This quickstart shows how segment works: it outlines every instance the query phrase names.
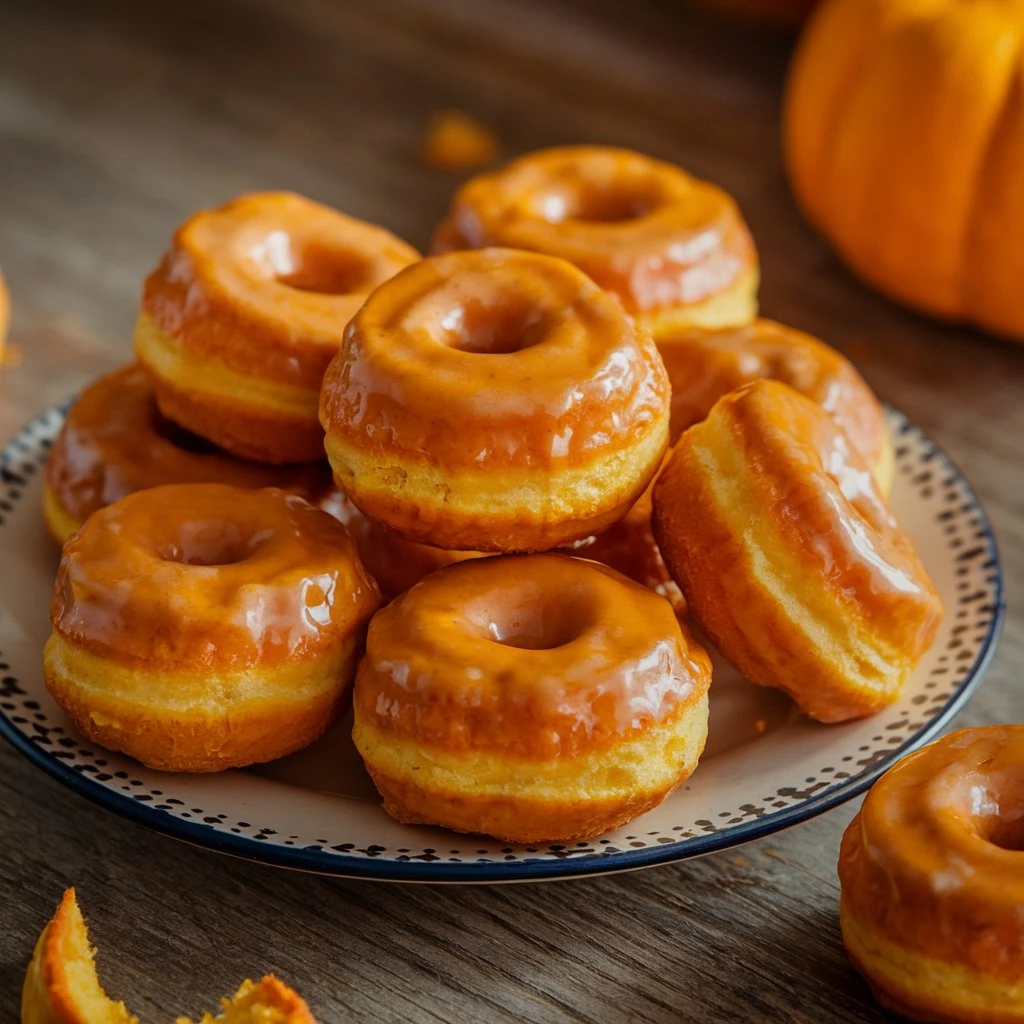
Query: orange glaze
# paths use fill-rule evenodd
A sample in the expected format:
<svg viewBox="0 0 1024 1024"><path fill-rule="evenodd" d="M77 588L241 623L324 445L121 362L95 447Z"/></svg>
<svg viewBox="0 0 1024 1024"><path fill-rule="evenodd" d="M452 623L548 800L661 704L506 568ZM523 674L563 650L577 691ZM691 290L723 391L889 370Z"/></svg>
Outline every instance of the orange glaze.
<svg viewBox="0 0 1024 1024"><path fill-rule="evenodd" d="M345 325L374 288L420 257L416 251L389 232L292 193L261 193L240 197L219 208L196 213L178 229L158 268L145 280L141 312L182 360L200 360L204 372L195 382L186 382L187 400L172 394L183 382L167 379L153 363L161 409L173 404L175 421L242 455L278 462L317 458L322 438L316 425L316 400L326 367L338 348ZM240 425L220 422L229 415L242 416L246 409L219 408L210 365L247 380L308 397L308 424L276 424L285 437L266 438L269 426L249 439ZM148 365L150 361L136 333L139 358ZM236 396L229 400L253 404Z"/></svg>
<svg viewBox="0 0 1024 1024"><path fill-rule="evenodd" d="M735 318L727 316L726 322L742 322L753 315L758 261L754 243L734 201L718 187L696 179L677 167L621 148L589 146L546 149L521 157L499 171L473 178L456 194L448 215L435 236L433 252L501 245L562 257L580 268L602 287L616 295L632 315L656 316L664 311L694 309L750 279L749 296Z"/></svg>
<svg viewBox="0 0 1024 1024"><path fill-rule="evenodd" d="M217 482L248 488L278 486L313 501L330 488L330 472L326 462L277 467L235 458L165 419L158 410L149 376L141 367L133 365L119 369L90 385L73 405L46 461L46 486L66 517L79 527L92 512L133 492L162 484ZM61 544L68 537L52 529Z"/></svg>
<svg viewBox="0 0 1024 1024"><path fill-rule="evenodd" d="M659 336L658 344L672 387L671 436L673 443L685 429L705 418L716 401L729 391L758 379L767 378L781 381L815 401L833 417L868 462L883 490L887 492L892 469L891 443L883 409L857 370L843 355L808 334L769 320L759 319L748 325L714 330L691 328Z"/></svg>
<svg viewBox="0 0 1024 1024"><path fill-rule="evenodd" d="M863 460L837 425L820 407L782 383L762 379L729 393L717 402L707 419L684 433L654 488L654 531L665 560L684 594L689 610L729 660L754 682L781 687L793 696L805 712L824 721L839 721L874 711L898 698L905 675L934 639L942 614L941 602L907 535L898 527Z"/></svg>
<svg viewBox="0 0 1024 1024"><path fill-rule="evenodd" d="M247 491L217 483L162 486L135 493L101 510L64 547L50 612L55 633L92 653L125 664L156 668L239 669L277 664L334 652L358 630L377 606L377 589L359 562L346 530L337 521L297 496L275 489Z"/></svg>
<svg viewBox="0 0 1024 1024"><path fill-rule="evenodd" d="M839 862L844 937L856 965L868 977L882 1001L915 1018L944 1021L1002 1022L1024 1020L1024 724L965 729L951 734L902 760L874 785L844 836ZM861 933L883 937L908 958L892 978L852 939ZM943 993L934 982L951 968L965 971L963 990ZM1018 993L1008 1006L996 1007L995 986Z"/></svg>
<svg viewBox="0 0 1024 1024"><path fill-rule="evenodd" d="M363 511L408 538L457 549L502 550L549 548L583 537L620 518L649 482L663 454L669 394L663 367L648 333L636 327L612 298L566 262L537 254L495 249L429 258L402 272L374 293L349 324L341 351L325 375L320 416L327 433L326 448L339 483ZM528 491L536 498L533 506L496 507Z"/></svg>
<svg viewBox="0 0 1024 1024"><path fill-rule="evenodd" d="M356 710L390 734L455 751L488 751L543 759L572 757L642 732L650 724L667 720L704 699L710 680L710 661L662 599L604 566L559 554L468 561L437 573L390 604L373 619L355 689Z"/></svg>

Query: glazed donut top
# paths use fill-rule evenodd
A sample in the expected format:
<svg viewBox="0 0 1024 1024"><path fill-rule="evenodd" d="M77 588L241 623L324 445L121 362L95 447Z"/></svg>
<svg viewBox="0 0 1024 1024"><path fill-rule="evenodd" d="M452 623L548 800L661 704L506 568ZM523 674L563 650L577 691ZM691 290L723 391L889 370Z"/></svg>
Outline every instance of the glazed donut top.
<svg viewBox="0 0 1024 1024"><path fill-rule="evenodd" d="M925 949L938 960L983 968L987 975L1018 983L1024 972L1024 724L958 730L902 760L873 786L844 840L840 863L843 897L860 916L883 927L888 938L911 948Z"/></svg>
<svg viewBox="0 0 1024 1024"><path fill-rule="evenodd" d="M626 316L616 301L566 261L532 253L491 248L432 257L406 269L374 292L350 323L341 349L325 376L321 399L321 421L330 436L333 424L344 424L347 440L386 459L402 453L421 459L424 452L447 470L585 465L597 453L629 449L641 430L662 418L668 402L668 382L652 339Z"/></svg>
<svg viewBox="0 0 1024 1024"><path fill-rule="evenodd" d="M601 564L554 554L486 558L463 562L435 573L387 606L373 621L355 695L382 726L420 743L459 750L486 749L539 758L569 757L637 733L692 706L706 694L712 669L706 653L678 623L669 603Z"/></svg>
<svg viewBox="0 0 1024 1024"><path fill-rule="evenodd" d="M658 337L658 345L672 386L671 435L673 442L687 427L704 419L716 401L729 391L758 379L769 378L783 382L818 403L843 427L852 443L871 465L877 464L882 450L888 443L888 432L883 411L876 397L852 364L836 350L805 333L767 319L759 319L748 325L716 330L689 329Z"/></svg>
<svg viewBox="0 0 1024 1024"><path fill-rule="evenodd" d="M798 552L808 574L823 578L851 614L866 614L885 622L887 634L904 638L901 649L918 653L930 644L942 615L940 599L917 555L910 537L898 526L863 459L837 425L816 403L776 380L758 380L730 393L718 401L705 424L693 431L725 430L747 464L757 466L760 492L751 511L752 529L757 530L757 521L771 519L773 535L781 538L789 553ZM672 531L671 508L663 506L662 528ZM655 489L655 505L661 483L673 473L672 459ZM723 477L721 487L728 487L728 477Z"/></svg>
<svg viewBox="0 0 1024 1024"><path fill-rule="evenodd" d="M691 305L712 297L757 268L755 246L734 201L722 189L694 178L678 167L624 149L590 146L552 148L527 155L496 172L472 178L455 196L448 217L435 236L434 252L499 245L562 257L586 272L597 284L616 295L631 314L646 313L682 304Z"/></svg>
<svg viewBox="0 0 1024 1024"><path fill-rule="evenodd" d="M295 495L271 488L251 492L220 484L166 485L137 492L95 513L64 547L50 610L55 632L97 655L148 667L240 668L332 653L372 614L379 602L377 588L361 565L344 526Z"/></svg>
<svg viewBox="0 0 1024 1024"><path fill-rule="evenodd" d="M100 379L86 389L68 412L65 424L50 453L46 468L47 484L62 507L81 523L94 511L133 492L166 483L218 482L248 488L278 486L313 500L332 486L327 463L269 466L233 457L166 420L158 411L148 375L137 365L128 365Z"/></svg>
<svg viewBox="0 0 1024 1024"><path fill-rule="evenodd" d="M142 309L162 331L186 348L244 374L318 390L327 364L336 351L345 325L372 290L399 270L420 259L418 252L389 232L292 193L264 193L242 196L217 209L198 212L177 229L171 247L144 285Z"/></svg>

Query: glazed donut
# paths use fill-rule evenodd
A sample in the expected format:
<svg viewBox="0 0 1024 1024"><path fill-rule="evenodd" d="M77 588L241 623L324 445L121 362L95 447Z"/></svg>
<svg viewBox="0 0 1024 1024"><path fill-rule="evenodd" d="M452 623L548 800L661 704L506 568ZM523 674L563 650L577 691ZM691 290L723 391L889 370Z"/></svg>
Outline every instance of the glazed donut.
<svg viewBox="0 0 1024 1024"><path fill-rule="evenodd" d="M908 537L896 524L862 459L832 419L817 404L778 381L760 380L730 393L717 402L706 419L684 433L653 490L654 534L670 571L683 592L690 613L727 659L753 682L784 689L807 715L824 722L838 722L872 713L899 698L905 677L934 639L942 614L941 602Z"/></svg>
<svg viewBox="0 0 1024 1024"><path fill-rule="evenodd" d="M362 643L364 626L380 602L377 588L361 566L345 527L297 496L274 489L250 491L220 484L181 484L138 491L94 513L64 547L51 606L52 634L43 653L47 689L83 734L95 742L130 755L149 767L173 771L206 772L276 759L311 743L330 726L347 694Z"/></svg>
<svg viewBox="0 0 1024 1024"><path fill-rule="evenodd" d="M48 531L57 543L63 544L94 511L136 491L163 484L219 482L249 489L277 486L313 501L332 490L329 469L325 461L284 466L265 465L233 457L165 419L157 408L149 375L139 366L126 366L92 383L73 404L47 458L43 509Z"/></svg>
<svg viewBox="0 0 1024 1024"><path fill-rule="evenodd" d="M565 258L589 275L597 284L618 297L630 314L640 319L656 334L686 325L719 326L748 322L755 314L759 274L755 245L733 199L716 186L697 180L678 167L624 149L590 146L545 149L517 159L501 170L473 178L455 195L448 215L435 234L433 252L501 245Z"/></svg>
<svg viewBox="0 0 1024 1024"><path fill-rule="evenodd" d="M844 835L839 862L842 935L850 957L883 1005L912 1019L957 1024L1020 1024L1024 1019L1024 725L1003 725L957 731L902 760L875 784Z"/></svg>
<svg viewBox="0 0 1024 1024"><path fill-rule="evenodd" d="M405 270L374 292L350 323L341 349L324 378L321 408L326 450L337 482L363 512L406 538L455 550L502 551L550 549L599 531L623 516L656 472L667 444L669 387L655 346L610 297L567 262L542 255L508 250L481 250L430 258Z"/></svg>
<svg viewBox="0 0 1024 1024"><path fill-rule="evenodd" d="M711 663L664 600L605 566L556 553L466 561L439 571L391 603L373 618L354 690L354 741L391 815L401 822L437 824L460 831L488 834L510 842L541 842L588 839L613 829L657 805L694 771L706 738Z"/></svg>
<svg viewBox="0 0 1024 1024"><path fill-rule="evenodd" d="M820 404L845 431L852 444L864 456L883 494L890 493L894 467L893 448L883 409L870 388L852 364L836 350L805 333L770 320L759 319L748 325L715 330L689 329L660 336L657 341L672 387L670 435L673 443L685 429L705 418L716 401L726 393L754 380L768 378L781 381Z"/></svg>
<svg viewBox="0 0 1024 1024"><path fill-rule="evenodd" d="M153 376L159 409L171 420L236 455L272 463L310 461L323 456L323 435L317 420L318 395L324 371L338 348L345 324L375 287L420 257L416 251L386 231L291 193L268 193L243 196L218 209L199 212L178 229L159 267L146 280L134 339L137 358Z"/></svg>

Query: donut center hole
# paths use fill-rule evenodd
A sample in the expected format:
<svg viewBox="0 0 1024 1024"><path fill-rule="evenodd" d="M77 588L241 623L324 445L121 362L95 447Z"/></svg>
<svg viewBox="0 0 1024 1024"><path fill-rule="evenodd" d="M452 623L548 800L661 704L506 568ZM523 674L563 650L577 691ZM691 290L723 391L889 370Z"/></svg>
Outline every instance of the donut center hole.
<svg viewBox="0 0 1024 1024"><path fill-rule="evenodd" d="M572 621L568 609L559 606L548 608L523 605L505 609L499 614L487 616L484 625L488 639L504 646L524 650L551 650L564 646L576 638L579 631Z"/></svg>
<svg viewBox="0 0 1024 1024"><path fill-rule="evenodd" d="M253 255L268 276L285 286L303 292L331 295L346 295L370 290L374 284L374 269L372 263L363 253L330 246L315 240L299 243L285 231L275 231L266 236L254 249Z"/></svg>
<svg viewBox="0 0 1024 1024"><path fill-rule="evenodd" d="M597 223L619 223L637 219L651 213L663 203L662 191L655 179L641 176L601 182L575 182L571 188L553 189L538 195L534 200L535 213L543 220L555 224L570 220Z"/></svg>
<svg viewBox="0 0 1024 1024"><path fill-rule="evenodd" d="M200 520L182 523L176 537L161 546L157 553L162 560L190 566L217 567L241 563L251 556L261 541L260 536L244 536L237 523L220 520Z"/></svg>
<svg viewBox="0 0 1024 1024"><path fill-rule="evenodd" d="M466 352L485 354L509 354L529 348L541 342L550 333L551 325L549 312L514 296L495 304L485 303L478 300L466 301L441 316L439 340L448 347Z"/></svg>
<svg viewBox="0 0 1024 1024"><path fill-rule="evenodd" d="M1009 851L1024 852L1024 771L1003 768L986 775L969 777L967 794L970 802L970 811L975 821L975 827L983 839L997 847Z"/></svg>
<svg viewBox="0 0 1024 1024"><path fill-rule="evenodd" d="M1024 852L1024 815L1014 820L1000 820L987 836L988 841L999 848L1010 851Z"/></svg>

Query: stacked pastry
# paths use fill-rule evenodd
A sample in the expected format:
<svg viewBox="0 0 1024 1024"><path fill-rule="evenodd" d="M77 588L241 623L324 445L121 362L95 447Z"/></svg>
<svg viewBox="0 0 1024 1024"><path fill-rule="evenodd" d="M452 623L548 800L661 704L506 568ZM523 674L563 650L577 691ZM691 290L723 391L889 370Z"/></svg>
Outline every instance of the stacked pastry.
<svg viewBox="0 0 1024 1024"><path fill-rule="evenodd" d="M89 737L164 770L209 771L276 758L319 737L352 698L355 742L392 816L525 842L593 838L654 806L693 773L706 741L710 659L685 624L687 615L752 682L785 689L808 715L828 723L868 714L892 702L935 633L942 611L934 588L886 503L893 457L882 408L855 369L838 353L805 334L756 318L757 252L733 200L675 167L624 150L569 147L535 154L468 183L456 196L427 259L385 232L294 196L250 196L188 220L145 285L136 336L138 363L93 386L71 411L48 468L47 522L63 546L45 663L50 691Z"/></svg>

